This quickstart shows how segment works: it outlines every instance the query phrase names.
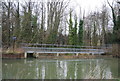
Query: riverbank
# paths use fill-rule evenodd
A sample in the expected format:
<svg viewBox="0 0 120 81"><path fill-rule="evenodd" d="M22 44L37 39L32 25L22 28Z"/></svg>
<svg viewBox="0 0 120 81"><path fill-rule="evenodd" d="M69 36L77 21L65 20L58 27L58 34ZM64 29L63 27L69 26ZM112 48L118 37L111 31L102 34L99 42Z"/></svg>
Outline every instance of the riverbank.
<svg viewBox="0 0 120 81"><path fill-rule="evenodd" d="M21 48L14 48L14 49L11 47L7 49L2 49L2 58L8 59L6 58L10 59L8 58L13 59L20 59L25 58L24 54L24 50Z"/></svg>
<svg viewBox="0 0 120 81"><path fill-rule="evenodd" d="M10 59L8 58L13 59L20 59L25 58L24 55L24 53L14 54L12 53L8 53L10 54L2 54L2 56L3 60L4 58L8 59L6 58Z"/></svg>

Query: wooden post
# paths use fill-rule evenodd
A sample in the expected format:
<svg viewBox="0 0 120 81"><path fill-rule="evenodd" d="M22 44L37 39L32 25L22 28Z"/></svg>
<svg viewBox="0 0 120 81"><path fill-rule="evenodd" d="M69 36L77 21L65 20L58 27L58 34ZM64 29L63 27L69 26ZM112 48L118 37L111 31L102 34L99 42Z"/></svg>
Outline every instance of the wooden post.
<svg viewBox="0 0 120 81"><path fill-rule="evenodd" d="M80 55L78 54L80 53L76 53L76 56Z"/></svg>
<svg viewBox="0 0 120 81"><path fill-rule="evenodd" d="M57 56L59 56L59 53L57 53Z"/></svg>
<svg viewBox="0 0 120 81"><path fill-rule="evenodd" d="M24 53L24 58L27 58L27 52Z"/></svg>

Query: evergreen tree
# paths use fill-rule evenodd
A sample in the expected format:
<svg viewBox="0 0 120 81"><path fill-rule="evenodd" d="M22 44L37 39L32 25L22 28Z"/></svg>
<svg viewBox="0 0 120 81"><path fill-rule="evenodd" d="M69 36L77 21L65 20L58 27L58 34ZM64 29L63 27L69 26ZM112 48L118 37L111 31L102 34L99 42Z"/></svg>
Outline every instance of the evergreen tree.
<svg viewBox="0 0 120 81"><path fill-rule="evenodd" d="M39 41L37 41L38 37L38 31L39 29L37 27L37 16L35 16L33 15L31 19L32 32L30 33L32 33L32 37L30 42L35 43Z"/></svg>
<svg viewBox="0 0 120 81"><path fill-rule="evenodd" d="M72 12L70 12L70 16L69 23L69 44L72 45L73 45L73 25L72 16Z"/></svg>
<svg viewBox="0 0 120 81"><path fill-rule="evenodd" d="M22 33L21 31L22 35L21 38L22 36L22 42L28 43L31 42L32 34L32 25L31 27L32 21L32 13L31 6L30 2L27 3L29 4L28 7L23 7L24 9L24 15L22 17Z"/></svg>
<svg viewBox="0 0 120 81"><path fill-rule="evenodd" d="M75 19L75 25L73 29L73 44L76 45L77 45L77 23L78 25L77 20L77 16Z"/></svg>
<svg viewBox="0 0 120 81"><path fill-rule="evenodd" d="M119 41L120 41L119 37L120 39L119 34L120 30L119 32L120 25L119 22L120 24L120 8L118 12L119 12L118 17L117 19L116 17L115 10L112 5L110 5L109 1L108 3L110 7L111 7L113 20L113 25L114 23L113 29L113 33L112 37L113 43L120 43ZM120 4L119 1L118 3Z"/></svg>
<svg viewBox="0 0 120 81"><path fill-rule="evenodd" d="M79 25L78 38L78 45L82 45L83 43L83 20L81 20L79 21Z"/></svg>
<svg viewBox="0 0 120 81"><path fill-rule="evenodd" d="M97 32L96 23L94 21L94 25L93 34L93 38L92 36L93 42L92 41L94 47L95 46L97 45Z"/></svg>
<svg viewBox="0 0 120 81"><path fill-rule="evenodd" d="M119 10L119 14L116 21L117 27L116 25L116 30L114 34L115 34L115 38L114 41L115 43L119 43L120 45L120 34L119 36L120 32L120 8Z"/></svg>

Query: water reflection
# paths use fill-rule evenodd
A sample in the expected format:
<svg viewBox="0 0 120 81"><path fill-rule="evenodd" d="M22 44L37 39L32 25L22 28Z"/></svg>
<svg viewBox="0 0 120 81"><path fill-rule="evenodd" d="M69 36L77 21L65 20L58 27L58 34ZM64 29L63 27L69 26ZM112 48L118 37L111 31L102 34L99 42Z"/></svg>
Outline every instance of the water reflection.
<svg viewBox="0 0 120 81"><path fill-rule="evenodd" d="M2 75L3 75L3 79L110 79L117 78L118 68L118 63L117 59L84 59L66 60L49 60L31 59L24 59L10 60L4 59L2 65L3 72Z"/></svg>
<svg viewBox="0 0 120 81"><path fill-rule="evenodd" d="M67 75L67 62L65 61L58 61L57 59L56 65L57 73L57 77L60 79L66 79Z"/></svg>

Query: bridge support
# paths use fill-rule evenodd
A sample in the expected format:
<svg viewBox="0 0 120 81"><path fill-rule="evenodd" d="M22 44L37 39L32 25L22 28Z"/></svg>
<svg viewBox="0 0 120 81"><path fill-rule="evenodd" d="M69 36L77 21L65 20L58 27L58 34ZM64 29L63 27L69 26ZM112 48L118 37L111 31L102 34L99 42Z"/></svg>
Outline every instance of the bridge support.
<svg viewBox="0 0 120 81"><path fill-rule="evenodd" d="M27 52L24 53L24 58L27 58Z"/></svg>
<svg viewBox="0 0 120 81"><path fill-rule="evenodd" d="M39 57L39 53L34 53L34 57L37 58Z"/></svg>
<svg viewBox="0 0 120 81"><path fill-rule="evenodd" d="M57 56L59 56L59 53L57 53Z"/></svg>
<svg viewBox="0 0 120 81"><path fill-rule="evenodd" d="M39 53L36 53L36 58L40 57L39 56Z"/></svg>
<svg viewBox="0 0 120 81"><path fill-rule="evenodd" d="M80 55L78 54L80 53L76 53L76 56Z"/></svg>

